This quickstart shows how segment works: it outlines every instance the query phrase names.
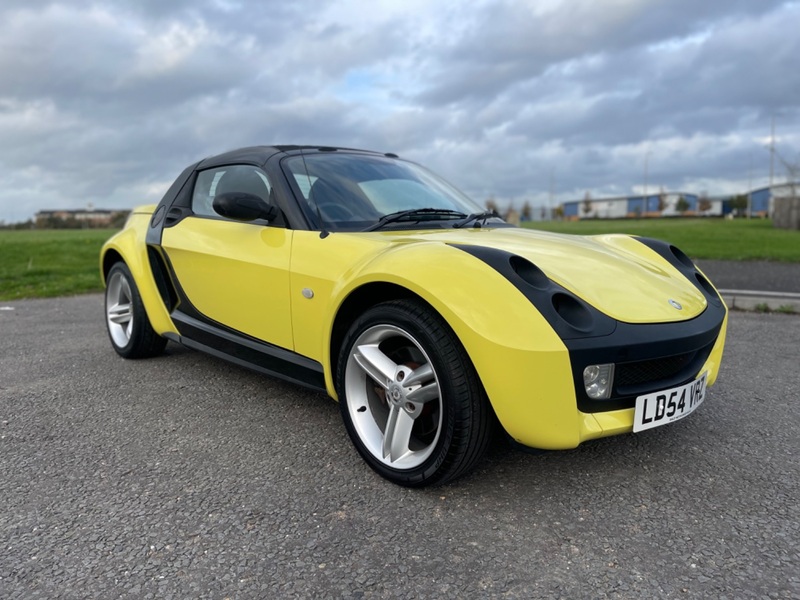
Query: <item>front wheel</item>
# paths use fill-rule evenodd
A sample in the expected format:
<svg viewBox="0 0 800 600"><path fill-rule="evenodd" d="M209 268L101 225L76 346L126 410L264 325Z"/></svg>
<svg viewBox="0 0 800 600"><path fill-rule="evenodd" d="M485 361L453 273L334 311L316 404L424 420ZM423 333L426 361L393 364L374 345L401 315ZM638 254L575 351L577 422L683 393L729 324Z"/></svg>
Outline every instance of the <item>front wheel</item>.
<svg viewBox="0 0 800 600"><path fill-rule="evenodd" d="M159 335L152 329L146 313L137 287L129 268L121 261L112 266L106 278L105 308L107 329L112 345L117 353L126 358L145 358L159 355L165 348L167 340Z"/></svg>
<svg viewBox="0 0 800 600"><path fill-rule="evenodd" d="M355 447L368 464L382 476L400 485L415 487L445 483L471 470L484 454L492 434L494 415L469 358L455 334L437 313L421 301L401 300L384 303L371 308L353 323L344 340L337 369L337 388L343 420Z"/></svg>

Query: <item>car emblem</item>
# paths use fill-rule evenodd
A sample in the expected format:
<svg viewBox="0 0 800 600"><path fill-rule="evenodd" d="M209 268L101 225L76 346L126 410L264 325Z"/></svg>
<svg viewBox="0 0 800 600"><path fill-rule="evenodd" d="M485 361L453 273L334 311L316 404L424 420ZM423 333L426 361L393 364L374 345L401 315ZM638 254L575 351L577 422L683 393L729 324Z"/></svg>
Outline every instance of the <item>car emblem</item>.
<svg viewBox="0 0 800 600"><path fill-rule="evenodd" d="M678 310L682 310L682 305L678 302L673 299L669 299L669 304L673 307Z"/></svg>

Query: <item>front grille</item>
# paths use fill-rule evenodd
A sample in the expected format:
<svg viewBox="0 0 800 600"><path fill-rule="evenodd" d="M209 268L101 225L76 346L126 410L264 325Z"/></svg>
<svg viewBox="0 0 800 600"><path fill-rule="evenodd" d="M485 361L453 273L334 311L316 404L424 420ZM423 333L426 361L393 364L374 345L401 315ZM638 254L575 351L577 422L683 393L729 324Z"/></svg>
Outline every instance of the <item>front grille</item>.
<svg viewBox="0 0 800 600"><path fill-rule="evenodd" d="M676 385L695 376L708 357L713 347L713 342L700 349L676 355L647 360L622 363L618 363L615 368L615 384L616 395L623 396L642 393Z"/></svg>
<svg viewBox="0 0 800 600"><path fill-rule="evenodd" d="M622 387L635 385L667 379L673 377L692 360L697 352L692 352L676 356L638 362L620 364L616 366L616 385Z"/></svg>

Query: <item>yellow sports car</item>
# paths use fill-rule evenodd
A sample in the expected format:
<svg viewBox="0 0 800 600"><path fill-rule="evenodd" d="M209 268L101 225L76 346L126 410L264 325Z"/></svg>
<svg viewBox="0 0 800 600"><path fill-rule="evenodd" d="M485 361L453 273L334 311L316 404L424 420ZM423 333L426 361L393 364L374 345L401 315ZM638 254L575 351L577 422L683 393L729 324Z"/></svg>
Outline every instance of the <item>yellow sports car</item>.
<svg viewBox="0 0 800 600"><path fill-rule="evenodd" d="M244 148L205 159L185 168L158 204L135 208L125 228L105 243L99 260L106 287L106 320L111 343L121 357L136 358L159 355L169 340L327 393L339 402L344 424L358 452L376 472L399 485L416 486L444 483L469 471L481 458L498 424L517 444L537 449L569 449L593 438L640 431L673 422L695 411L718 376L728 313L716 290L683 252L666 242L620 235L584 237L558 235L510 226L425 169L394 155L331 147L267 146Z"/></svg>

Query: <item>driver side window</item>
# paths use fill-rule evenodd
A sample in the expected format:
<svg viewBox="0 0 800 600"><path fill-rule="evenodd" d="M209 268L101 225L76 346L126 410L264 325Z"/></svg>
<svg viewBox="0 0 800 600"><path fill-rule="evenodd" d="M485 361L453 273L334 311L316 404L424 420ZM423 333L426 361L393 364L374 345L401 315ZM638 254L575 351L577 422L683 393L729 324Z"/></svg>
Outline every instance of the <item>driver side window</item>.
<svg viewBox="0 0 800 600"><path fill-rule="evenodd" d="M256 167L248 165L231 165L210 169L203 171L198 174L192 199L192 210L195 215L219 217L221 216L213 210L212 204L215 197L221 193L236 192L242 192L255 195L270 203L270 193L272 189L266 174Z"/></svg>

